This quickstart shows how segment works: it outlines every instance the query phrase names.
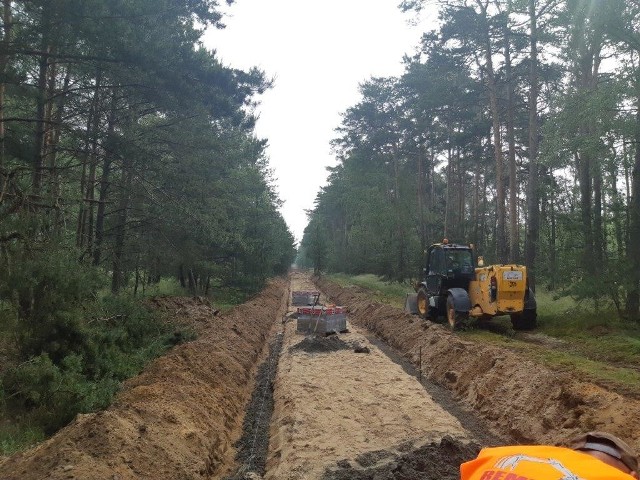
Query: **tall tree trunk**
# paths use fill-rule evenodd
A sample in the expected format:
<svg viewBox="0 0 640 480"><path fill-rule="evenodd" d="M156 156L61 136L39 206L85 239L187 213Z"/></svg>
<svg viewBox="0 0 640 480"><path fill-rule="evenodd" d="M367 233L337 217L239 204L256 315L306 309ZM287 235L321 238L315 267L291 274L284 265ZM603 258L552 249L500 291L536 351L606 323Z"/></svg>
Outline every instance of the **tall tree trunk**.
<svg viewBox="0 0 640 480"><path fill-rule="evenodd" d="M639 314L640 306L640 67L636 71L635 85L636 95L635 151L632 178L632 194L629 208L630 222L629 235L630 239L627 254L627 260L629 267L628 273L629 283L626 305L627 314L636 321L640 320Z"/></svg>
<svg viewBox="0 0 640 480"><path fill-rule="evenodd" d="M551 229L550 233L549 258L549 266L551 289L556 289L556 281L558 273L556 266L557 262L557 241L556 220L555 195L552 194L550 198L550 215L551 219L550 223Z"/></svg>
<svg viewBox="0 0 640 480"><path fill-rule="evenodd" d="M179 267L178 277L179 281L180 284L182 288L186 288L186 280L184 272L184 266L181 264Z"/></svg>
<svg viewBox="0 0 640 480"><path fill-rule="evenodd" d="M583 142L576 155L576 164L579 176L581 217L584 242L582 265L586 278L593 278L596 273L597 252L596 239L597 234L594 227L594 211L592 185L592 180L594 173L600 170L597 160L589 144L591 139L596 136L595 118L591 115L586 115L581 119L578 129L578 136ZM597 89L598 76L603 36L599 30L587 31L584 26L588 24L587 7L583 6L576 15L574 27L572 33L572 43L577 46L577 55L574 61L575 86L579 95L587 97L593 94Z"/></svg>
<svg viewBox="0 0 640 480"><path fill-rule="evenodd" d="M426 151L418 153L417 162L417 199L418 205L419 225L420 245L421 251L426 250L427 246L426 217L426 174L425 176L426 168L426 158L427 154Z"/></svg>
<svg viewBox="0 0 640 480"><path fill-rule="evenodd" d="M611 215L614 228L616 247L618 260L622 260L624 256L625 244L621 216L623 209L622 202L617 185L617 165L615 161L612 161L609 166L609 175L611 202ZM615 156L615 151L613 153Z"/></svg>
<svg viewBox="0 0 640 480"><path fill-rule="evenodd" d="M631 154L628 150L625 143L623 143L623 151L624 159L623 163L624 167L625 187L625 192L627 200L624 211L625 215L625 226L624 230L625 234L625 243L628 247L630 244L630 228L631 230L630 212L632 197L632 171L633 167L631 159ZM631 169L628 167L631 166Z"/></svg>
<svg viewBox="0 0 640 480"><path fill-rule="evenodd" d="M579 198L581 220L584 246L583 247L582 264L585 271L585 276L593 275L595 266L594 259L594 244L592 214L592 197L591 166L591 160L589 155L585 152L581 156L576 155L576 163L578 168Z"/></svg>
<svg viewBox="0 0 640 480"><path fill-rule="evenodd" d="M603 220L602 182L602 172L596 172L593 176L593 199L594 203L593 216L594 252L594 259L596 270L602 272L603 270L605 260L604 255L605 246Z"/></svg>
<svg viewBox="0 0 640 480"><path fill-rule="evenodd" d="M61 190L60 183L60 176L57 167L57 159L60 141L62 134L62 128L67 98L67 93L71 79L71 67L66 67L62 86L60 92L56 92L56 69L52 67L49 90L52 96L57 93L57 102L55 102L55 113L47 116L52 119L52 124L49 132L45 155L47 159L47 167L49 171L49 181L48 185L49 195L55 208L54 230L56 234L61 234L64 226L63 212L60 207ZM50 106L53 108L53 101Z"/></svg>
<svg viewBox="0 0 640 480"><path fill-rule="evenodd" d="M115 119L117 99L114 92L112 96L110 113L108 118L106 147L103 161L101 178L100 183L99 198L96 217L95 238L95 245L93 253L93 265L97 266L100 264L102 252L102 246L104 238L104 225L106 208L110 186L110 177L113 158L113 141L115 126Z"/></svg>
<svg viewBox="0 0 640 480"><path fill-rule="evenodd" d="M537 30L537 18L535 8L536 0L529 0L530 44L530 61L529 80L530 84L529 97L529 180L527 184L527 223L525 247L525 263L528 269L528 275L530 288L535 291L535 277L536 267L535 262L538 245L539 233L539 203L538 180L538 101L539 90L538 79Z"/></svg>
<svg viewBox="0 0 640 480"><path fill-rule="evenodd" d="M82 171L80 183L80 205L79 209L76 236L76 246L81 247L87 246L88 235L88 217L94 213L87 204L86 195L96 186L90 181L92 166L95 167L95 161L92 156L97 147L97 142L99 123L99 106L98 104L100 95L99 91L102 79L102 70L98 68L95 79L95 86L88 113L86 128L87 132L85 141L84 152L82 156ZM93 171L94 183L95 181L95 169Z"/></svg>
<svg viewBox="0 0 640 480"><path fill-rule="evenodd" d="M126 229L133 174L129 160L126 156L123 160L122 175L120 185L120 198L117 210L117 217L115 225L112 276L112 285L111 289L114 294L119 292L123 285L124 274L123 269L124 246L126 235Z"/></svg>
<svg viewBox="0 0 640 480"><path fill-rule="evenodd" d="M480 234L482 241L483 245L488 245L488 240L486 236L487 228L487 224L488 200L489 196L487 190L487 175L485 170L485 173L482 177L481 191L482 193L481 197L480 220Z"/></svg>
<svg viewBox="0 0 640 480"><path fill-rule="evenodd" d="M472 223L473 227L472 238L471 240L473 244L479 246L480 238L480 230L481 226L480 219L480 200L481 178L481 166L480 162L477 162L474 174L473 196L472 207Z"/></svg>
<svg viewBox="0 0 640 480"><path fill-rule="evenodd" d="M483 28L482 32L484 44L483 47L485 59L486 79L489 96L492 121L493 139L496 170L496 214L497 218L496 233L496 246L497 262L504 263L507 258L505 197L503 171L503 157L500 118L498 94L492 55L492 49L489 26L487 16L487 7L481 1L477 0L477 4L479 5L482 15Z"/></svg>
<svg viewBox="0 0 640 480"><path fill-rule="evenodd" d="M5 163L5 126L4 121L5 115L4 111L5 105L6 77L10 57L8 51L9 46L12 42L13 34L12 0L3 0L2 4L3 6L2 18L3 22L3 34L0 51L0 183L4 184L2 170ZM0 192L0 198L2 198L2 192Z"/></svg>
<svg viewBox="0 0 640 480"><path fill-rule="evenodd" d="M460 150L458 149L456 157L457 174L455 178L457 179L456 191L457 193L457 219L456 223L458 226L456 234L456 238L461 242L468 243L468 236L466 218L465 214L466 206L465 198L466 194L466 180L465 176L466 172L462 165L462 160Z"/></svg>
<svg viewBox="0 0 640 480"><path fill-rule="evenodd" d="M49 45L42 45L42 51L47 53L42 54L39 61L36 100L36 113L33 152L32 191L34 196L39 196L42 184L44 157L45 137L47 129L46 115L47 95L47 82L49 63ZM46 43L46 37L43 37L43 43Z"/></svg>
<svg viewBox="0 0 640 480"><path fill-rule="evenodd" d="M448 160L446 171L446 177L445 200L444 225L443 237L447 238L450 234L450 230L449 225L450 221L451 199L452 168L453 158L453 154L450 146L449 145L447 154Z"/></svg>
<svg viewBox="0 0 640 480"><path fill-rule="evenodd" d="M397 271L396 280L402 282L405 278L406 263L405 258L406 239L404 223L404 217L402 209L400 190L400 173L399 146L396 144L393 155L394 181L394 188L395 192L394 197L396 232L398 239L398 244Z"/></svg>
<svg viewBox="0 0 640 480"><path fill-rule="evenodd" d="M188 268L188 286L189 290L192 295L197 295L197 281L196 277L192 268Z"/></svg>
<svg viewBox="0 0 640 480"><path fill-rule="evenodd" d="M511 0L507 1L507 20L505 23L504 36L505 46L504 50L505 58L505 79L507 87L507 108L506 119L508 146L509 184L509 259L510 263L517 263L520 259L519 236L519 224L517 202L516 154L515 149L515 118L514 91L511 60L511 53L510 49L511 37L510 26Z"/></svg>

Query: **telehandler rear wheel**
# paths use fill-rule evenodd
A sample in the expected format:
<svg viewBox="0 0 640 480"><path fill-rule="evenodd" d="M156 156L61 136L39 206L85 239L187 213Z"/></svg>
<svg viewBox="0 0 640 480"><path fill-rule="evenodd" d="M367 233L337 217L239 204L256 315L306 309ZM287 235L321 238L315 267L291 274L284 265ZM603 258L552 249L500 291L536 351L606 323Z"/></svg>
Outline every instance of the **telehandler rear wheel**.
<svg viewBox="0 0 640 480"><path fill-rule="evenodd" d="M453 298L450 294L447 298L447 319L449 326L452 331L457 329L467 321L469 317L469 312L460 312L456 311L454 302Z"/></svg>
<svg viewBox="0 0 640 480"><path fill-rule="evenodd" d="M524 310L520 313L510 315L512 324L514 330L534 330L537 326L537 314L536 310L532 309L527 309L529 310Z"/></svg>

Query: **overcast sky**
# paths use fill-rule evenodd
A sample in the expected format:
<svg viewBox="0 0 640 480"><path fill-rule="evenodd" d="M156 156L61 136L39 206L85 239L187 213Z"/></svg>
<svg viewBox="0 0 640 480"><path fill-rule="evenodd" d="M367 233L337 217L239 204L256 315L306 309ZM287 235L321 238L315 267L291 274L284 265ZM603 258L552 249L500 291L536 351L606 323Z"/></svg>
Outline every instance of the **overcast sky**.
<svg viewBox="0 0 640 480"><path fill-rule="evenodd" d="M244 69L256 66L275 79L275 86L261 97L256 134L268 140L267 152L280 198L285 202L281 212L297 240L301 240L307 221L305 210L311 209L320 187L326 184L327 167L337 164L331 154L329 142L335 137L334 130L340 123L340 114L359 101L358 85L372 76L389 76L402 74L402 55L413 53L427 22L435 21L435 12L422 12L422 28L409 25L415 14L403 14L397 7L401 0L236 0L231 7L226 8L225 29L208 31L205 37L205 46L216 50L224 65Z"/></svg>

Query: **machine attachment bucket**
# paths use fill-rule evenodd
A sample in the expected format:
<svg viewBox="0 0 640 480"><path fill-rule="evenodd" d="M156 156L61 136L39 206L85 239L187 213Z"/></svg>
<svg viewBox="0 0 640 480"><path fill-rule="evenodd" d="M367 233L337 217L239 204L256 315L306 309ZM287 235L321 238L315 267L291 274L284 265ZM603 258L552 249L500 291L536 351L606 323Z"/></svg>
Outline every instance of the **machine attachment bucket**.
<svg viewBox="0 0 640 480"><path fill-rule="evenodd" d="M418 314L417 301L417 293L409 293L406 295L405 304L405 311L412 314Z"/></svg>

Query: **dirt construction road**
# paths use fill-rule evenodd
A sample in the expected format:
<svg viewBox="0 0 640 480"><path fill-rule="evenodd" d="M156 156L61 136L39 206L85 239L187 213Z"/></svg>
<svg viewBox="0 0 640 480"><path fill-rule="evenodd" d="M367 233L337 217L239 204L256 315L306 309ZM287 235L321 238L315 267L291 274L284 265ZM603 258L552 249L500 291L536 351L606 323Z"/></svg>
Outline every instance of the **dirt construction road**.
<svg viewBox="0 0 640 480"><path fill-rule="evenodd" d="M196 341L181 345L148 366L142 374L126 383L114 404L104 412L82 415L51 439L28 451L0 461L0 479L309 479L456 479L459 463L475 456L480 445L510 442L560 443L582 431L599 428L622 436L636 447L640 447L640 402L604 388L536 365L511 351L465 341L445 329L388 306L371 302L365 290L341 288L321 278L315 285L307 274L293 273L288 281L276 279L259 295L225 315L216 317L208 303L190 299L157 299L156 306L195 326L200 334ZM291 291L321 288L321 302L332 302L349 307L348 333L320 337L296 333L296 321L289 316ZM418 379L418 365L423 373L422 383Z"/></svg>
<svg viewBox="0 0 640 480"><path fill-rule="evenodd" d="M352 463L358 456L368 452L385 451L398 454L400 449L414 449L441 439L445 434L461 440L469 440L470 436L457 419L437 404L414 377L408 375L378 348L368 341L359 327L349 324L349 332L336 337L310 338L296 332L296 325L294 321L286 323L284 346L280 359L276 385L276 406L272 423L272 439L266 479L293 479L321 478L325 469L344 459ZM295 275L292 282L292 290L312 290L314 287L305 276ZM356 347L360 350L365 353L355 353ZM394 456L388 455L383 458L389 460Z"/></svg>

